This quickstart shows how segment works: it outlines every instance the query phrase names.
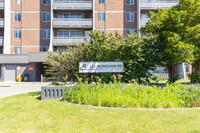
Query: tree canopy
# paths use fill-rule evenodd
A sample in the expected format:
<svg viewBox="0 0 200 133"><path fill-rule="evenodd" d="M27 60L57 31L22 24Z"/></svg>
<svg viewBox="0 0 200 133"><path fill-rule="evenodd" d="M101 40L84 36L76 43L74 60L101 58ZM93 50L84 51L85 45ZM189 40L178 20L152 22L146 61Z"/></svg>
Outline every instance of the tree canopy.
<svg viewBox="0 0 200 133"><path fill-rule="evenodd" d="M141 30L142 33L147 34L152 33L150 34L157 35L160 45L159 43L160 54L161 52L163 59L165 65L170 66L173 64L184 62L189 63L199 62L200 58L200 0L180 0L179 4L170 8L165 10L163 9L158 9L158 13L150 12L151 18L146 24L146 28L142 29Z"/></svg>

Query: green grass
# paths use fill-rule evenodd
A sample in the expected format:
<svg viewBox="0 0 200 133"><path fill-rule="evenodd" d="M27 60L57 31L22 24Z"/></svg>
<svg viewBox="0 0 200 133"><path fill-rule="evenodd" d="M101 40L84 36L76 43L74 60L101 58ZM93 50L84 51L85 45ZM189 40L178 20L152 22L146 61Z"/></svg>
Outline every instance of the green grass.
<svg viewBox="0 0 200 133"><path fill-rule="evenodd" d="M200 132L200 109L178 110L142 110L107 108L103 108L91 107L73 104L65 102L61 102L57 100L43 100L45 101L38 100L39 93L27 93L29 94L24 94L0 99L0 132L4 133L7 132L14 132L12 133L21 132L19 133L28 132L49 132L47 133L56 132L75 132L73 133L82 132L92 132L90 133L99 132L140 132Z"/></svg>

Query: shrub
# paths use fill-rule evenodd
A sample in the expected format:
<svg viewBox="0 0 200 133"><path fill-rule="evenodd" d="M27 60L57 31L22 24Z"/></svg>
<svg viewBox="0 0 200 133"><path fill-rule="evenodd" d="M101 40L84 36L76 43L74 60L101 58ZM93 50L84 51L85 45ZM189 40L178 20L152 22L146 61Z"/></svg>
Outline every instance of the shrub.
<svg viewBox="0 0 200 133"><path fill-rule="evenodd" d="M191 73L193 74L188 74L188 76L190 79L192 83L200 83L200 75L195 73Z"/></svg>
<svg viewBox="0 0 200 133"><path fill-rule="evenodd" d="M171 76L168 80L169 83L173 83L177 81L178 80L178 76L174 74L174 75Z"/></svg>
<svg viewBox="0 0 200 133"><path fill-rule="evenodd" d="M140 83L144 80L148 81L151 75L150 76L149 70L154 70L160 61L161 56L158 51L157 44L157 40L155 36L150 35L147 37L138 36L137 34L129 35L127 37L119 34L118 33L114 34L108 34L102 33L98 31L90 31L91 40L83 44L79 44L75 47L68 47L69 52L65 51L60 51L56 54L50 52L45 63L47 65L46 70L46 74L51 76L47 79L55 81L53 82L60 81L65 81L66 73L71 81L76 82L81 78L84 83L87 79L89 83L90 82L98 82L99 79L101 79L101 82L109 83L110 82L114 82L113 73L97 73L93 74L94 79L90 80L91 74L79 74L79 62L90 62L94 61L95 62L109 61L124 62L124 71L121 76L117 76L116 79L120 81L127 82L133 79Z"/></svg>
<svg viewBox="0 0 200 133"><path fill-rule="evenodd" d="M141 86L136 85L138 84L125 85L127 84L117 83L115 82L113 85L112 83L106 84L99 83L95 84L91 83L92 84L86 84L82 83L75 85L73 89L67 88L64 91L64 100L70 102L82 104L99 106L118 107L125 107L148 108L169 108L190 107L194 107L200 100L200 86L188 85L184 85L176 83L175 84L167 85L167 86L163 88L154 86L147 86L149 87Z"/></svg>
<svg viewBox="0 0 200 133"><path fill-rule="evenodd" d="M160 79L159 78L157 75L154 75L150 78L156 83L158 83Z"/></svg>

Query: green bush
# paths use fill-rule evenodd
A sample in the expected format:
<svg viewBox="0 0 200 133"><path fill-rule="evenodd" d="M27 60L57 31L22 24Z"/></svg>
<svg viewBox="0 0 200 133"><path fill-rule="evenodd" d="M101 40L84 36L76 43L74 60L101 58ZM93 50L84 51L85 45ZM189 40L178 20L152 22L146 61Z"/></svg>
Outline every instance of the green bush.
<svg viewBox="0 0 200 133"><path fill-rule="evenodd" d="M105 84L100 83L94 84L93 83L89 84L80 83L76 85L75 85L73 89L67 87L65 91L64 89L64 100L70 102L82 104L99 106L118 107L124 107L147 108L170 108L189 107L193 107L197 105L197 104L200 100L200 86L188 85L184 85L176 83L175 84L167 85L167 86L163 88L154 86L149 86L147 87L143 86L139 86L135 84L128 85L120 83L116 83L112 84L113 83Z"/></svg>
<svg viewBox="0 0 200 133"><path fill-rule="evenodd" d="M178 80L178 76L176 75L172 75L168 80L169 83L173 83L177 81Z"/></svg>
<svg viewBox="0 0 200 133"><path fill-rule="evenodd" d="M195 73L191 73L193 74L188 74L188 76L190 79L192 83L200 83L200 75Z"/></svg>
<svg viewBox="0 0 200 133"><path fill-rule="evenodd" d="M150 78L156 83L158 83L160 79L159 78L157 75L154 75Z"/></svg>
<svg viewBox="0 0 200 133"><path fill-rule="evenodd" d="M90 79L91 74L85 74L79 73L79 62L100 62L105 61L124 62L124 71L119 78L117 75L115 75L117 80L120 81L127 82L134 79L139 83L144 81L148 81L151 75L149 70L154 70L160 62L161 56L158 50L157 45L158 44L155 36L149 35L148 37L140 36L136 34L128 35L127 37L117 33L113 34L108 34L102 33L98 31L92 31L88 34L90 34L91 40L85 43L81 44L77 44L77 47L68 47L69 52L65 51L57 51L57 54L51 53L51 51L46 59L46 73L49 77L48 80L53 80L54 82L61 81L66 81L66 73L68 76L68 80L71 80L73 82L77 82L80 78L84 83L85 81L92 82L97 82L100 80L105 83L114 82L113 73L97 73L93 74L94 79Z"/></svg>

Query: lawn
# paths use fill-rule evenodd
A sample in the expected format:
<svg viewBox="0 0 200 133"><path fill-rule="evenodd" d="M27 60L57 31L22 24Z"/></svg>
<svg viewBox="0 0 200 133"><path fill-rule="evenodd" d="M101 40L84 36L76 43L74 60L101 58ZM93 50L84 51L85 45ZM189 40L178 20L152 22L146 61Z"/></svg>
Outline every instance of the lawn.
<svg viewBox="0 0 200 133"><path fill-rule="evenodd" d="M57 100L47 100L43 101L39 100L40 93L27 93L29 94L24 94L0 99L0 132L49 132L47 133L54 132L95 132L160 132L200 132L200 109L174 110L142 110L111 108L101 108L78 105L65 102L61 102Z"/></svg>

